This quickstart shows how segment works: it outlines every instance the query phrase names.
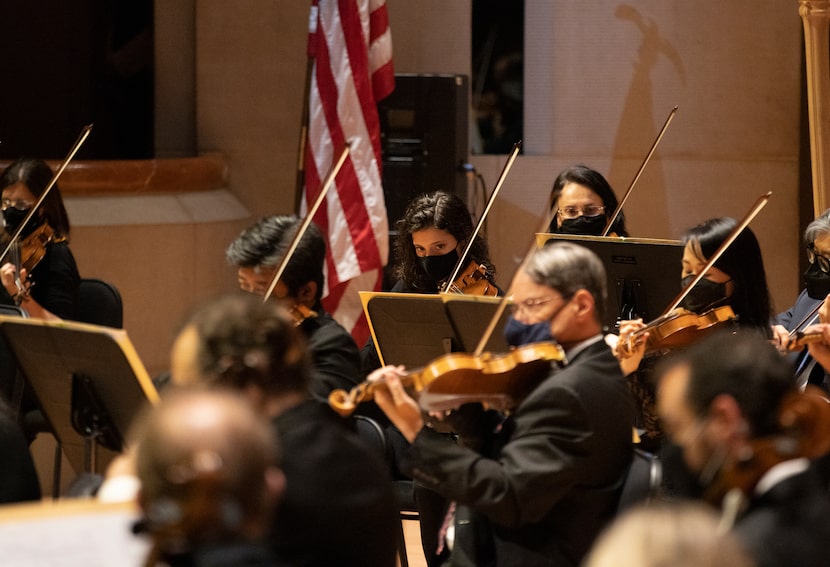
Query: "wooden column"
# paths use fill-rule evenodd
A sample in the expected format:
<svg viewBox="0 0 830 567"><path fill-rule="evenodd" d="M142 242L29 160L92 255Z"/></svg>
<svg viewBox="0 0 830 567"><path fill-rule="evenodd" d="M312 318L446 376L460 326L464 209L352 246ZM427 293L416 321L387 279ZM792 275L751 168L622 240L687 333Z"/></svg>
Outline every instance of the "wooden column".
<svg viewBox="0 0 830 567"><path fill-rule="evenodd" d="M828 38L830 34L830 0L799 0L799 14L803 20L806 56L808 107L810 134L814 213L816 217L830 207L830 42Z"/></svg>

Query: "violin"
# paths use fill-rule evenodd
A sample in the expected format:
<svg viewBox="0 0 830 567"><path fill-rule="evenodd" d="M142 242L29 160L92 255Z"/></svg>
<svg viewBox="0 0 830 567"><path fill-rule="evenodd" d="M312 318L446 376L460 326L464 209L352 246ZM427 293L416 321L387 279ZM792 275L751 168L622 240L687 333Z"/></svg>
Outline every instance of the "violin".
<svg viewBox="0 0 830 567"><path fill-rule="evenodd" d="M40 226L35 229L32 233L20 241L18 247L19 262L18 269L24 269L30 274L37 264L42 260L45 255L47 245L56 240L54 231L48 223L44 221Z"/></svg>
<svg viewBox="0 0 830 567"><path fill-rule="evenodd" d="M415 394L422 409L426 411L443 411L457 408L466 403L475 402L485 403L495 409L506 411L516 406L542 381L547 377L554 362L562 366L565 362L564 350L556 343L531 343L517 348L505 354L483 353L479 355L467 353L452 353L441 356L423 368L408 373L401 379L405 387ZM341 416L349 416L361 402L371 400L378 389L387 387L383 381L371 382L365 381L347 392L341 389L333 390L329 396L329 404Z"/></svg>
<svg viewBox="0 0 830 567"><path fill-rule="evenodd" d="M786 350L791 352L800 350L809 344L815 342L820 342L824 340L824 334L820 331L798 331L791 333L790 342L787 343Z"/></svg>
<svg viewBox="0 0 830 567"><path fill-rule="evenodd" d="M299 326L307 319L317 317L319 313L302 304L294 304L288 311L294 321L295 328Z"/></svg>
<svg viewBox="0 0 830 567"><path fill-rule="evenodd" d="M728 324L737 322L737 318L730 306L722 306L708 310L700 315L682 308L677 308L666 314L659 317L642 328L632 333L622 347L624 352L630 353L640 337L646 333L650 334L646 343L646 353L658 352L686 346L702 338L711 332Z"/></svg>
<svg viewBox="0 0 830 567"><path fill-rule="evenodd" d="M465 269L448 287L446 292L459 294L485 296L497 296L499 291L497 287L491 283L490 279L491 275L484 264L479 264L473 260L469 263Z"/></svg>
<svg viewBox="0 0 830 567"><path fill-rule="evenodd" d="M751 494L758 482L769 469L784 461L799 458L814 458L827 454L830 449L830 409L825 392L816 386L808 385L803 392L792 393L783 400L779 408L778 419L781 431L775 434L750 441L747 449L743 451L737 461L727 463L707 489L704 498L717 505L729 491L736 489L746 497Z"/></svg>

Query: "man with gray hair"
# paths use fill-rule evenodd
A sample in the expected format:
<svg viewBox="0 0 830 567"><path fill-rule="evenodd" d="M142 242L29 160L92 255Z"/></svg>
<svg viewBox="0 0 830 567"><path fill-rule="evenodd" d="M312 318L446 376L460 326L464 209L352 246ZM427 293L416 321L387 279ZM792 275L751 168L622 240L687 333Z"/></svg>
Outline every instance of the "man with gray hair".
<svg viewBox="0 0 830 567"><path fill-rule="evenodd" d="M790 341L790 332L804 329L811 324L818 323L821 314L814 311L830 293L830 208L808 225L804 233L803 241L806 248L809 267L804 276L805 289L801 292L793 306L786 311L776 316L772 326L774 338L781 352L787 352ZM803 389L809 382L827 388L826 375L823 369L804 348L801 352L791 354L790 359L793 366L797 385ZM829 323L821 316L821 323Z"/></svg>
<svg viewBox="0 0 830 567"><path fill-rule="evenodd" d="M384 367L369 377L388 386L376 388L376 401L411 444L401 463L414 479L457 503L453 541L441 535L452 548L449 565L578 565L600 531L614 515L622 482L632 455L633 404L618 363L603 339L601 320L606 295L605 270L597 256L584 247L562 241L536 252L512 283L513 315L519 325L543 327L564 348L568 362L564 369L553 368L508 416L481 411L481 407L465 405L449 419L460 437L457 444L426 426L419 405L401 386L401 367Z"/></svg>

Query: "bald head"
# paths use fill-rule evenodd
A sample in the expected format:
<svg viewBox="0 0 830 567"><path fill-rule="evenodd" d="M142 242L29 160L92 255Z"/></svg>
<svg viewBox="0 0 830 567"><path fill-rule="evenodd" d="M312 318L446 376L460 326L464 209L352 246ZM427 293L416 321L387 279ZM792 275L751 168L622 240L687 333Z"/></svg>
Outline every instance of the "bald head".
<svg viewBox="0 0 830 567"><path fill-rule="evenodd" d="M236 395L226 391L183 390L171 392L139 422L135 434L137 444L136 467L142 487L140 502L152 531L171 533L190 542L217 541L255 536L262 530L273 504L275 492L281 492L282 474L276 467L277 442L268 423L253 411L250 405Z"/></svg>

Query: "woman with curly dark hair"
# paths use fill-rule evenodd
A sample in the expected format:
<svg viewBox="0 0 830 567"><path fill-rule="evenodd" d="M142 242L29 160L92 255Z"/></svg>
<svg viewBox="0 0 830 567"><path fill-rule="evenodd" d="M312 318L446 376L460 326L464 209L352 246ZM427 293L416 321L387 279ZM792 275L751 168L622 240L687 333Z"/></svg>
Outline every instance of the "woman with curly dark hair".
<svg viewBox="0 0 830 567"><path fill-rule="evenodd" d="M472 219L467 207L459 197L453 194L438 191L415 198L408 206L402 219L397 222L397 238L394 245L397 262L395 273L398 280L391 291L402 292L436 293L443 288L464 251L474 230ZM495 269L490 260L487 242L481 235L477 235L466 260L486 267L486 277L492 284Z"/></svg>

